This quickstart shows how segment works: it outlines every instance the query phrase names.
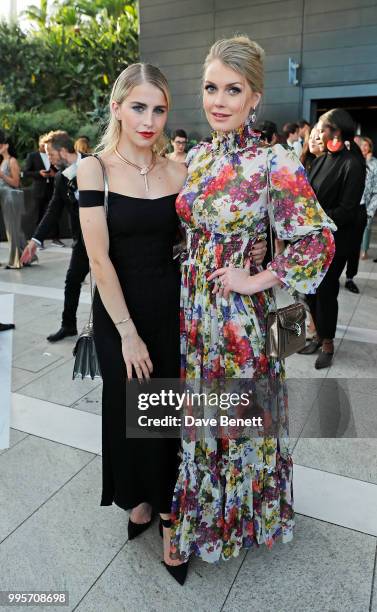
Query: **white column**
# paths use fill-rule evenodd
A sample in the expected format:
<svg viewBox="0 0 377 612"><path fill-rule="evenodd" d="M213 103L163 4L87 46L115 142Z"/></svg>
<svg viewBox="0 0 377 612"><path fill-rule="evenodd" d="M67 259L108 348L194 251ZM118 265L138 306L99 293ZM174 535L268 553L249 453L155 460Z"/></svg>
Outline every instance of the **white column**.
<svg viewBox="0 0 377 612"><path fill-rule="evenodd" d="M13 331L6 331L0 333L0 426L0 449L8 448L9 444L10 411L11 407L11 374L12 352L12 347ZM9 323L13 321L14 297L12 294L2 294L0 297L0 322L5 323Z"/></svg>
<svg viewBox="0 0 377 612"><path fill-rule="evenodd" d="M17 10L17 0L10 0L9 19L10 22L16 22L17 20L18 13Z"/></svg>

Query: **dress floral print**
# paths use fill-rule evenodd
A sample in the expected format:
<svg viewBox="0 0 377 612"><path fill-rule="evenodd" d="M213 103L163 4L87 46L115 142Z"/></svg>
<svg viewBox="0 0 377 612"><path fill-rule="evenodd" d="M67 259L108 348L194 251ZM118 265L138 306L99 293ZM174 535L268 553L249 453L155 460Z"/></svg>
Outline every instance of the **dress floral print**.
<svg viewBox="0 0 377 612"><path fill-rule="evenodd" d="M264 291L248 297L232 292L228 300L212 293L213 283L207 280L212 271L227 265L244 266L256 241L266 237L269 217L267 203L267 182L270 190L270 218L278 238L290 241L285 250L268 265L268 269L279 278L282 286L292 292L314 293L332 261L335 246L332 231L337 228L320 207L304 171L295 154L278 145L266 147L261 144L257 134L246 125L234 132L214 135L212 143L201 145L190 151L187 180L176 202L176 209L187 234L187 255L182 265L181 310L181 373L187 380L200 379L209 381L219 379L277 380L281 386L280 400L287 407L284 366L282 361L267 358L265 351L266 319L272 304L271 291ZM209 563L237 556L241 549L264 543L270 548L279 536L285 543L292 539L294 520L291 459L288 438L264 437L255 438L183 440L183 454L173 500L172 554L186 560L192 553ZM251 275L263 269L251 264Z"/></svg>

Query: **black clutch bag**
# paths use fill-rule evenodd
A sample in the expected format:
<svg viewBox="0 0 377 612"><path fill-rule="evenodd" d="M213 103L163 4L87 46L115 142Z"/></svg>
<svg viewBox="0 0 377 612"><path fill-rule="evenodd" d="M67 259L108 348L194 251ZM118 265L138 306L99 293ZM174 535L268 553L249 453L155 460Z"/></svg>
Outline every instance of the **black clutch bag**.
<svg viewBox="0 0 377 612"><path fill-rule="evenodd" d="M73 373L73 379L78 378L90 378L93 380L96 378L101 378L101 373L97 354L93 334L93 323L90 321L83 329L80 334L73 351L75 358Z"/></svg>
<svg viewBox="0 0 377 612"><path fill-rule="evenodd" d="M73 351L75 359L73 370L73 379L80 378L89 378L93 379L101 377L101 371L95 345L93 330L93 305L94 289L92 279L91 270L89 270L90 278L91 300L91 308L88 322L84 327L79 336ZM105 167L101 159L97 155L95 156L100 163L102 168L104 184L104 207L106 218L108 213L108 181Z"/></svg>

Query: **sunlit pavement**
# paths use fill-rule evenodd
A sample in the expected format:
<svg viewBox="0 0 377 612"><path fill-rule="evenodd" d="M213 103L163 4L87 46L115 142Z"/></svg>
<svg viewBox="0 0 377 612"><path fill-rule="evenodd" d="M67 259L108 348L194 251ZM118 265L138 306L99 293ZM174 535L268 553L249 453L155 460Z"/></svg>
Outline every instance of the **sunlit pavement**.
<svg viewBox="0 0 377 612"><path fill-rule="evenodd" d="M0 334L0 442L6 438L8 404L7 392L12 364L11 427L10 448L0 452L0 590L69 590L69 605L62 609L99 612L142 611L210 611L339 612L377 612L376 548L377 536L377 442L376 438L377 398L377 266L371 259L377 256L377 238L375 234L369 260L361 262L358 278L359 296L345 291L343 278L334 364L329 370L314 370L315 356L293 356L287 360L287 372L295 387L291 405L302 421L302 434L293 440L295 468L294 487L297 522L293 542L250 551L229 562L212 565L193 560L185 587L175 584L161 564L162 550L156 524L135 541L127 542L127 514L115 506L103 508L99 506L101 487L101 383L89 381L72 381L74 337L51 345L45 337L59 328L62 308L64 280L70 253L69 247L63 249L50 246L39 254L40 264L21 271L0 269L0 321L9 321L14 306L15 331ZM331 414L330 425L343 432L344 438L326 439L310 438L310 429L318 416L326 419ZM342 407L335 412L326 402L336 386L347 401L346 423ZM79 311L79 329L86 321L90 306L89 285L84 283ZM7 244L0 244L0 261L6 261Z"/></svg>

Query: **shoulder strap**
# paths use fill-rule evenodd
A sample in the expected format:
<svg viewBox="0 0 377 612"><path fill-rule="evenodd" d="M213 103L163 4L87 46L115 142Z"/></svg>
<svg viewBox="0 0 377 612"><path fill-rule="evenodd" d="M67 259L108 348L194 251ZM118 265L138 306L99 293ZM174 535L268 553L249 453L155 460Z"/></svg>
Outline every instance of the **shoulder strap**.
<svg viewBox="0 0 377 612"><path fill-rule="evenodd" d="M104 207L106 218L108 214L108 201L109 187L108 178L104 162L97 154L92 155L98 160L101 166L102 171L103 175L104 187ZM91 307L89 317L88 325L91 326L93 325L93 303L95 284L93 283L90 264L89 266L90 283L91 299Z"/></svg>
<svg viewBox="0 0 377 612"><path fill-rule="evenodd" d="M271 261L274 257L274 242L273 238L272 229L273 220L271 206L270 180L269 160L268 151L267 154L266 175L267 197L267 209L269 220L269 235L270 239ZM278 310L277 305L276 294L274 286L271 289L271 293L273 301L273 306L275 313Z"/></svg>
<svg viewBox="0 0 377 612"><path fill-rule="evenodd" d="M104 204L105 214L107 218L108 212L108 201L109 187L108 178L104 162L98 154L94 154L94 156L99 162L100 163L103 175L104 187Z"/></svg>
<svg viewBox="0 0 377 612"><path fill-rule="evenodd" d="M272 231L272 217L271 204L270 181L269 160L269 156L267 151L266 177L267 195L267 209L269 220L269 235L270 239L271 257L272 259L274 256L274 245Z"/></svg>

